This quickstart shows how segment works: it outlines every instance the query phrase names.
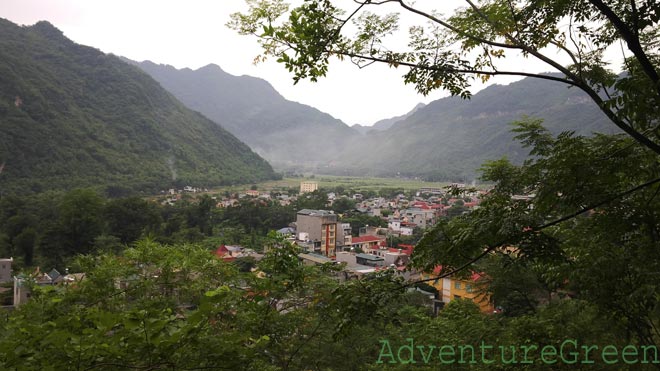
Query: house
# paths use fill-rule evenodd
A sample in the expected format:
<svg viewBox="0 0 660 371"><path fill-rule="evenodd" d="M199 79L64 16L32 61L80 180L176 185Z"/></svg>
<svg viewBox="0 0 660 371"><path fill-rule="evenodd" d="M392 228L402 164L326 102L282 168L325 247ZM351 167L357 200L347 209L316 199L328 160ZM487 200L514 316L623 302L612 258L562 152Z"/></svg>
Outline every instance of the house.
<svg viewBox="0 0 660 371"><path fill-rule="evenodd" d="M360 253L355 255L356 261L357 264L362 265L376 267L380 267L385 265L385 258L371 254Z"/></svg>
<svg viewBox="0 0 660 371"><path fill-rule="evenodd" d="M459 278L451 276L428 282L438 290L442 302L446 304L453 300L461 298L470 300L477 304L483 313L493 313L495 308L489 295L484 290L484 283L482 274L474 272L467 278ZM422 275L422 279L426 279L443 274L442 266L436 266L433 271L433 275Z"/></svg>
<svg viewBox="0 0 660 371"><path fill-rule="evenodd" d="M250 255L248 251L241 246L231 245L221 245L215 250L214 255L217 257L226 261L232 261L238 258L248 256Z"/></svg>
<svg viewBox="0 0 660 371"><path fill-rule="evenodd" d="M383 239L375 236L361 236L359 237L353 237L350 246L351 247L357 250L358 248L364 251L369 250L373 248L378 248L378 247Z"/></svg>
<svg viewBox="0 0 660 371"><path fill-rule="evenodd" d="M314 243L314 250L317 250L323 255L327 257L335 256L335 252L337 244L337 215L330 211L322 210L316 210L304 209L297 212L296 227L297 231L301 237L304 233L308 240Z"/></svg>
<svg viewBox="0 0 660 371"><path fill-rule="evenodd" d="M402 211L402 220L409 223L413 223L422 228L426 228L434 224L435 224L435 211L427 205L422 206L422 205L418 203L419 207L413 207Z"/></svg>
<svg viewBox="0 0 660 371"><path fill-rule="evenodd" d="M337 238L336 245L338 249L345 246L350 246L352 243L352 229L350 223L337 223Z"/></svg>
<svg viewBox="0 0 660 371"><path fill-rule="evenodd" d="M9 282L13 279L11 273L13 258L3 258L1 259L0 260L0 283Z"/></svg>
<svg viewBox="0 0 660 371"><path fill-rule="evenodd" d="M259 197L260 193L258 190L247 190L246 192L245 190L245 195L252 197Z"/></svg>
<svg viewBox="0 0 660 371"><path fill-rule="evenodd" d="M401 227L401 220L397 218L391 217L390 217L388 221L388 229L394 232L399 232Z"/></svg>
<svg viewBox="0 0 660 371"><path fill-rule="evenodd" d="M300 183L300 194L309 193L318 190L318 183L314 182L306 181Z"/></svg>
<svg viewBox="0 0 660 371"><path fill-rule="evenodd" d="M400 235L407 236L412 236L414 231L414 229L417 225L414 223L405 222L401 222L401 226L399 230Z"/></svg>
<svg viewBox="0 0 660 371"><path fill-rule="evenodd" d="M27 276L23 274L13 277L14 283L14 292L13 305L16 307L27 302L30 298L32 293L31 290L32 285L42 286L67 285L75 285L84 279L85 273L69 274L62 275L58 270L54 269L47 273L42 273L38 267L31 275Z"/></svg>
<svg viewBox="0 0 660 371"><path fill-rule="evenodd" d="M291 227L285 227L275 231L280 235L281 235L285 237L294 236L296 233L296 229Z"/></svg>

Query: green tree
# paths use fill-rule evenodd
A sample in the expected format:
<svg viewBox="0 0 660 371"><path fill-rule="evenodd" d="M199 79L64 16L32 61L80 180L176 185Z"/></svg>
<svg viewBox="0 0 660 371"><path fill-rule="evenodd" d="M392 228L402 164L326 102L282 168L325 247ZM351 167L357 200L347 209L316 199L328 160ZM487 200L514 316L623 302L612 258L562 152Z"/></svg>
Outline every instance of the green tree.
<svg viewBox="0 0 660 371"><path fill-rule="evenodd" d="M342 9L343 3L329 0L309 0L292 9L281 0L260 1L248 0L248 12L233 14L229 25L241 34L257 36L263 51L261 58L274 57L293 73L294 82L304 79L316 80L326 75L332 57L349 60L361 67L374 63L383 63L396 68L405 68L404 81L415 86L418 92L425 94L440 88L465 98L470 97L469 85L476 79L487 80L492 76L504 75L525 76L559 82L584 91L617 127L644 146L660 155L660 132L652 130L660 108L660 74L657 69L660 57L657 51L660 4L650 1L601 0L510 1L506 0L465 0L464 7L455 9L449 17L404 0L355 1L352 9ZM420 21L410 28L407 48L388 37L400 30L398 13L383 14L368 11L388 7L408 13ZM561 75L537 74L511 69L506 60L517 55L538 60ZM618 78L607 66L611 64L606 58L606 50L620 44L625 50L624 77ZM563 59L569 60L569 66L562 63Z"/></svg>
<svg viewBox="0 0 660 371"><path fill-rule="evenodd" d="M356 204L355 201L350 199L346 197L341 197L336 199L333 203L331 208L334 212L339 213L341 214L354 209Z"/></svg>
<svg viewBox="0 0 660 371"><path fill-rule="evenodd" d="M297 210L308 209L322 210L327 208L328 200L327 195L324 191L320 190L315 190L315 191L299 195L297 200L295 203L295 207Z"/></svg>
<svg viewBox="0 0 660 371"><path fill-rule="evenodd" d="M108 233L119 238L121 242L125 244L130 243L140 238L143 233L155 233L159 230L162 220L156 204L134 197L108 201L104 208L103 213L107 225Z"/></svg>
<svg viewBox="0 0 660 371"><path fill-rule="evenodd" d="M652 272L657 271L660 261L655 254L660 236L660 201L657 197L660 174L655 153L635 143L623 135L599 135L589 138L563 133L554 137L544 130L537 119L518 123L514 130L521 141L532 148L533 157L521 166L515 166L505 160L494 161L483 166L484 179L495 182L495 186L477 209L469 214L438 223L418 244L413 258L416 264L427 269L440 262L447 270L465 274L465 268L478 269L492 275L493 284L490 288L497 299L516 309L516 314L537 309L538 305L568 296L596 305L606 315L623 320L627 332L634 335L633 341L648 345L658 344L659 338L654 329L658 324L656 277ZM481 260L497 252L505 257L500 263L490 266ZM621 287L612 287L606 283L614 281L625 276L628 284ZM527 198L513 197L522 193L533 195ZM510 277L520 277L519 282L509 282Z"/></svg>
<svg viewBox="0 0 660 371"><path fill-rule="evenodd" d="M80 189L68 192L63 198L59 206L60 212L59 226L63 237L61 248L70 256L80 253L86 253L90 251L95 237L101 234L103 227L103 216L102 216L104 201L95 191L88 189Z"/></svg>

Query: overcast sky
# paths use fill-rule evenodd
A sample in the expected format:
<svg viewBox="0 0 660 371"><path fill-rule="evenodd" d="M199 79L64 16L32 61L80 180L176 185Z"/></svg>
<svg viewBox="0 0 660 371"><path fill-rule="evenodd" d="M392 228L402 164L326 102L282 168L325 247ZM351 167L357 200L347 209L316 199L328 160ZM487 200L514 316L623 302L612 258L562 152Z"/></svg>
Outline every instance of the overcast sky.
<svg viewBox="0 0 660 371"><path fill-rule="evenodd" d="M420 102L428 102L448 95L440 90L426 97L417 94L412 87L404 85L401 75L406 72L377 64L361 70L348 62L333 62L327 78L317 83L302 82L294 86L290 75L283 66L271 61L254 66L252 62L260 50L254 38L239 35L225 26L231 13L247 10L243 0L191 0L185 1L153 0L0 0L0 16L19 24L30 25L40 20L48 20L75 42L138 61L148 60L181 68L187 67L195 69L214 62L230 74L258 76L267 80L287 99L311 105L340 119L349 124L371 125L378 120L406 113ZM546 71L545 67L527 61L523 68L531 72ZM419 0L449 6L463 2L459 0L449 1ZM510 78L493 81L500 83L508 83L514 80ZM415 23L417 19L405 18L404 22ZM339 0L351 5L351 0Z"/></svg>

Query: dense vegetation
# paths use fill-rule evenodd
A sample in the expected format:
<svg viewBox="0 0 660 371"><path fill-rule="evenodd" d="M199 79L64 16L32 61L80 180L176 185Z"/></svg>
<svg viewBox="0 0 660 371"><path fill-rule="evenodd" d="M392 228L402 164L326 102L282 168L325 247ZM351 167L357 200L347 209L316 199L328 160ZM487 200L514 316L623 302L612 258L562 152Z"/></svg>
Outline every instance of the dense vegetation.
<svg viewBox="0 0 660 371"><path fill-rule="evenodd" d="M301 171L306 169L313 170L327 166L344 148L347 142L359 135L344 123L312 107L286 100L267 81L249 76L232 76L213 64L196 70L184 69L177 70L173 67L145 61L137 64L188 107L200 112L222 126L243 141L277 168Z"/></svg>
<svg viewBox="0 0 660 371"><path fill-rule="evenodd" d="M442 368L461 370L525 369L544 370L568 369L601 370L605 366L596 351L587 356L580 345L605 344L621 349L629 344L624 321L603 317L599 307L583 300L559 301L520 316L483 315L471 301L456 300L447 305L436 318L431 314L428 296L406 290L393 271L383 271L366 280L339 282L333 266L306 266L300 262L293 247L278 239L271 239L269 253L258 263L256 272L241 272L236 265L212 257L206 249L187 244L167 246L145 239L118 255L107 253L79 257L73 266L87 274L77 283L55 287L34 287L31 300L0 322L0 366L4 369L196 370L203 369L258 370L435 370ZM532 352L526 365L520 346L531 345L560 347L566 340L575 341L576 348L566 347L568 364L555 357L555 364L542 363L538 351ZM440 346L476 348L476 361L458 362L458 357L439 357ZM497 347L481 355L480 349L485 343L489 346L506 344L505 363L501 363ZM649 365L627 365L619 360L613 370L645 370ZM410 350L399 347L412 345Z"/></svg>
<svg viewBox="0 0 660 371"><path fill-rule="evenodd" d="M576 89L569 89L558 83L540 81L531 77L505 86L492 86L475 94L469 101L454 97L437 100L417 110L408 117L394 124L390 129L382 131L372 131L362 139L361 144L349 147L338 158L337 163L339 167L351 169L348 173L390 176L419 176L432 181L458 181L469 182L477 177L477 170L484 161L497 159L505 156L519 165L529 153L513 140L510 123L527 115L544 119L544 125L554 134L564 131L574 131L579 134L590 135L595 132L613 133L615 128L608 125L607 119L594 103L590 101L584 93Z"/></svg>
<svg viewBox="0 0 660 371"><path fill-rule="evenodd" d="M150 191L185 185L204 186L252 182L276 177L270 165L254 153L244 144L213 122L186 108L143 72L113 56L92 48L75 44L46 21L30 27L20 27L6 20L0 20L0 194L39 192L54 189L70 189L78 187L96 187L112 195L118 195L137 190Z"/></svg>
<svg viewBox="0 0 660 371"><path fill-rule="evenodd" d="M248 197L241 198L235 205L223 208L218 206L218 198L208 195L194 196L186 193L173 205L133 197L108 199L92 189L77 189L67 192L50 192L26 196L5 196L0 199L0 257L15 257L17 272L24 268L31 269L37 266L49 270L53 268L64 269L76 255L106 252L119 252L139 239L147 237L159 243L170 244L198 243L210 250L222 244L239 245L259 251L263 250L264 242L268 233L287 226L296 220L296 211L303 209L328 209L326 190L320 190L300 196L294 203L284 206L277 200ZM378 217L371 217L355 212L355 202L342 197L329 208L342 215L341 220L352 224L355 234L364 226L386 226L386 222Z"/></svg>
<svg viewBox="0 0 660 371"><path fill-rule="evenodd" d="M0 199L0 256L17 258L15 268L40 266L44 269L56 268L63 270L77 254L108 252L118 252L142 237L149 237L159 242L168 244L199 243L211 250L222 244L238 244L261 251L263 247L263 240L269 231L284 227L295 220L294 205L283 207L276 202L250 198L244 199L237 205L223 209L216 207L216 201L207 195L196 198L190 196L184 197L173 206L160 204L135 197L107 199L90 189L79 189L64 193L45 193L28 197L6 196Z"/></svg>

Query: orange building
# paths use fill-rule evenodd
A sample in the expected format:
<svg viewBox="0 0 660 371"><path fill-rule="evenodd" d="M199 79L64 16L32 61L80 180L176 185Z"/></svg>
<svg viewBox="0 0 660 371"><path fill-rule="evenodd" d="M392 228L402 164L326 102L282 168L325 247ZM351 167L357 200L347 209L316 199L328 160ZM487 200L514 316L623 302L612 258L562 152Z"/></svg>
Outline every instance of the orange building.
<svg viewBox="0 0 660 371"><path fill-rule="evenodd" d="M440 292L440 298L445 304L455 299L461 298L471 300L478 305L481 311L485 313L493 313L495 308L489 295L485 292L481 274L473 272L470 277L463 279L459 279L451 276L428 282ZM426 279L442 275L442 266L437 266L433 271L433 275L426 274L421 276Z"/></svg>

